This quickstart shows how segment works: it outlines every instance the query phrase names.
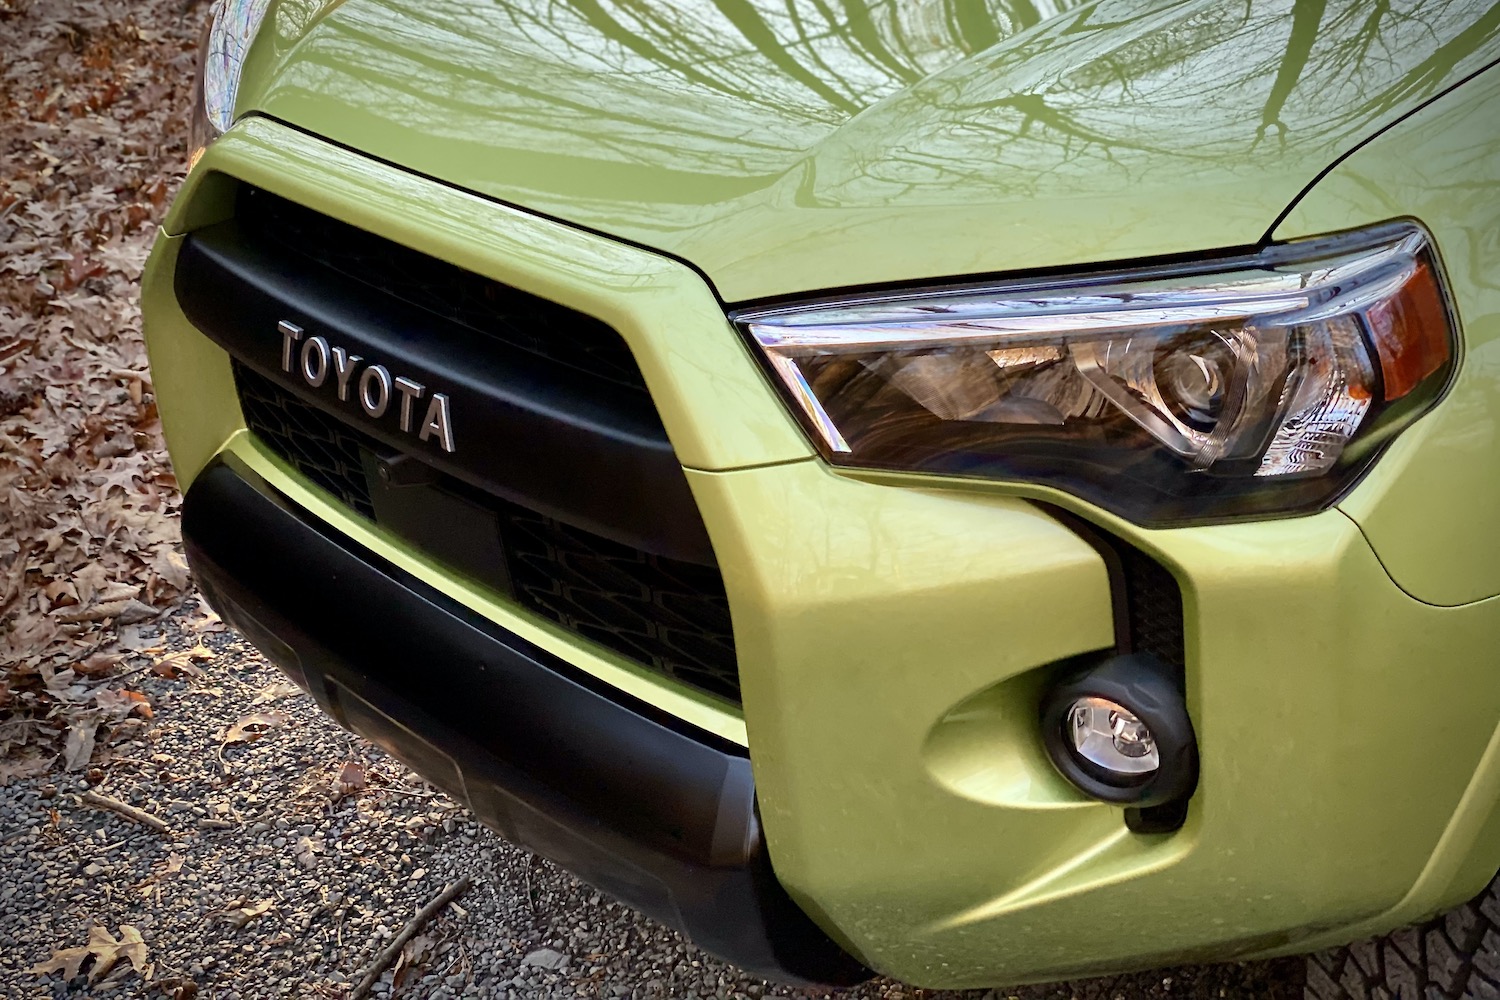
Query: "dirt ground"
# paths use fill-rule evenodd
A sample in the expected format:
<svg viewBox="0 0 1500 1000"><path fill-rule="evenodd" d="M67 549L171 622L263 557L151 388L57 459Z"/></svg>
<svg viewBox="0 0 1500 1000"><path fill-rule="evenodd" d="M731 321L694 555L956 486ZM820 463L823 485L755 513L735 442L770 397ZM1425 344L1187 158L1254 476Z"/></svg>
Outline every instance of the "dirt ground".
<svg viewBox="0 0 1500 1000"><path fill-rule="evenodd" d="M177 490L162 444L139 326L136 286L157 220L181 178L194 46L204 7L193 0L0 0L0 489L0 845L0 997L348 997L379 952L441 888L468 877L470 888L402 948L371 991L375 997L813 997L749 979L475 824L463 808L363 741L339 730L196 601L177 535ZM963 994L921 991L880 979L843 995L853 1000L916 998L1292 997L1301 993L1302 962L1186 968L1070 984Z"/></svg>

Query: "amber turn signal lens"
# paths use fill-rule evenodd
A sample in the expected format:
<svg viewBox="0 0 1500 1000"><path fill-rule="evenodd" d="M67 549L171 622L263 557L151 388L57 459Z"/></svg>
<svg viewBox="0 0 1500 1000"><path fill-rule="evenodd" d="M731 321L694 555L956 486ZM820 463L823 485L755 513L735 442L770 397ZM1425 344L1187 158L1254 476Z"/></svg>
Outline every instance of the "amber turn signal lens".
<svg viewBox="0 0 1500 1000"><path fill-rule="evenodd" d="M1412 276L1397 294L1371 307L1367 312L1370 334L1379 358L1384 388L1384 398L1388 403L1404 398L1426 379L1444 367L1452 355L1446 306L1431 265L1426 260L1420 262Z"/></svg>

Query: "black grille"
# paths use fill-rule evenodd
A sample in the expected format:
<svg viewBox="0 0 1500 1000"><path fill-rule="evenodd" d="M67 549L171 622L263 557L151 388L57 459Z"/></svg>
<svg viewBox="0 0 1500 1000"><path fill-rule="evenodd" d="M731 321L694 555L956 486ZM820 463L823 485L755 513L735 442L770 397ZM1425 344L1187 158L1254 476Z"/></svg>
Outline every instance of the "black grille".
<svg viewBox="0 0 1500 1000"><path fill-rule="evenodd" d="M596 318L447 263L246 184L240 188L237 218L246 236L283 254L292 253L397 299L491 337L502 344L631 389L646 392L642 376L627 345L613 328Z"/></svg>
<svg viewBox="0 0 1500 1000"><path fill-rule="evenodd" d="M704 691L738 703L740 694L728 603L719 570L651 554L584 531L485 493L480 502L496 514L514 597L525 608L579 635ZM247 427L300 473L367 518L376 519L376 506L363 469L362 450L381 455L390 450L331 415L298 399L272 381L236 361L235 377ZM472 497L477 492L449 479L443 487Z"/></svg>

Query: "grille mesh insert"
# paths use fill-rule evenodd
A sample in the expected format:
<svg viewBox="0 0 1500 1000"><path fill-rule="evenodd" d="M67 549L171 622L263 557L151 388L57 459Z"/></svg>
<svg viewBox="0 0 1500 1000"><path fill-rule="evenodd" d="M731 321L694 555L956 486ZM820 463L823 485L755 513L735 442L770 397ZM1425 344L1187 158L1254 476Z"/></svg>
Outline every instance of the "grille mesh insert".
<svg viewBox="0 0 1500 1000"><path fill-rule="evenodd" d="M1129 633L1134 648L1155 653L1180 673L1185 667L1185 635L1181 592L1173 575L1158 562L1131 546L1121 543L1117 547L1122 565L1128 609Z"/></svg>
<svg viewBox="0 0 1500 1000"><path fill-rule="evenodd" d="M364 517L374 519L375 511L363 469L360 448L361 435L283 390L273 382L237 362L233 366L239 398L247 427L278 455L291 464L303 475Z"/></svg>
<svg viewBox="0 0 1500 1000"><path fill-rule="evenodd" d="M514 506L503 512L502 533L517 599L528 608L587 638L703 690L737 702L740 696L728 603L718 570L645 553Z"/></svg>
<svg viewBox="0 0 1500 1000"><path fill-rule="evenodd" d="M496 513L515 599L527 609L581 636L694 687L737 703L740 691L727 597L717 568L686 563L634 549L486 494L481 502ZM359 514L375 520L377 511L362 467L361 448L383 455L388 449L324 411L301 401L272 381L236 361L235 377L247 426L271 450Z"/></svg>

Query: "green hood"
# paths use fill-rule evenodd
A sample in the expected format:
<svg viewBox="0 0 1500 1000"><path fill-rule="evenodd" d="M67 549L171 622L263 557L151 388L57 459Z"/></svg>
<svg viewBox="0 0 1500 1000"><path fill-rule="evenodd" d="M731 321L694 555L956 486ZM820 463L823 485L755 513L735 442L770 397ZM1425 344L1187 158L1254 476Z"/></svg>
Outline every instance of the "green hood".
<svg viewBox="0 0 1500 1000"><path fill-rule="evenodd" d="M1270 3L1241 0L1068 4L1018 0L675 0L345 0L280 0L252 53L238 110L259 112L445 182L673 254L701 268L728 302L881 282L902 282L1190 252L1257 243L1302 189L1342 153L1500 56L1500 8L1467 0Z"/></svg>

